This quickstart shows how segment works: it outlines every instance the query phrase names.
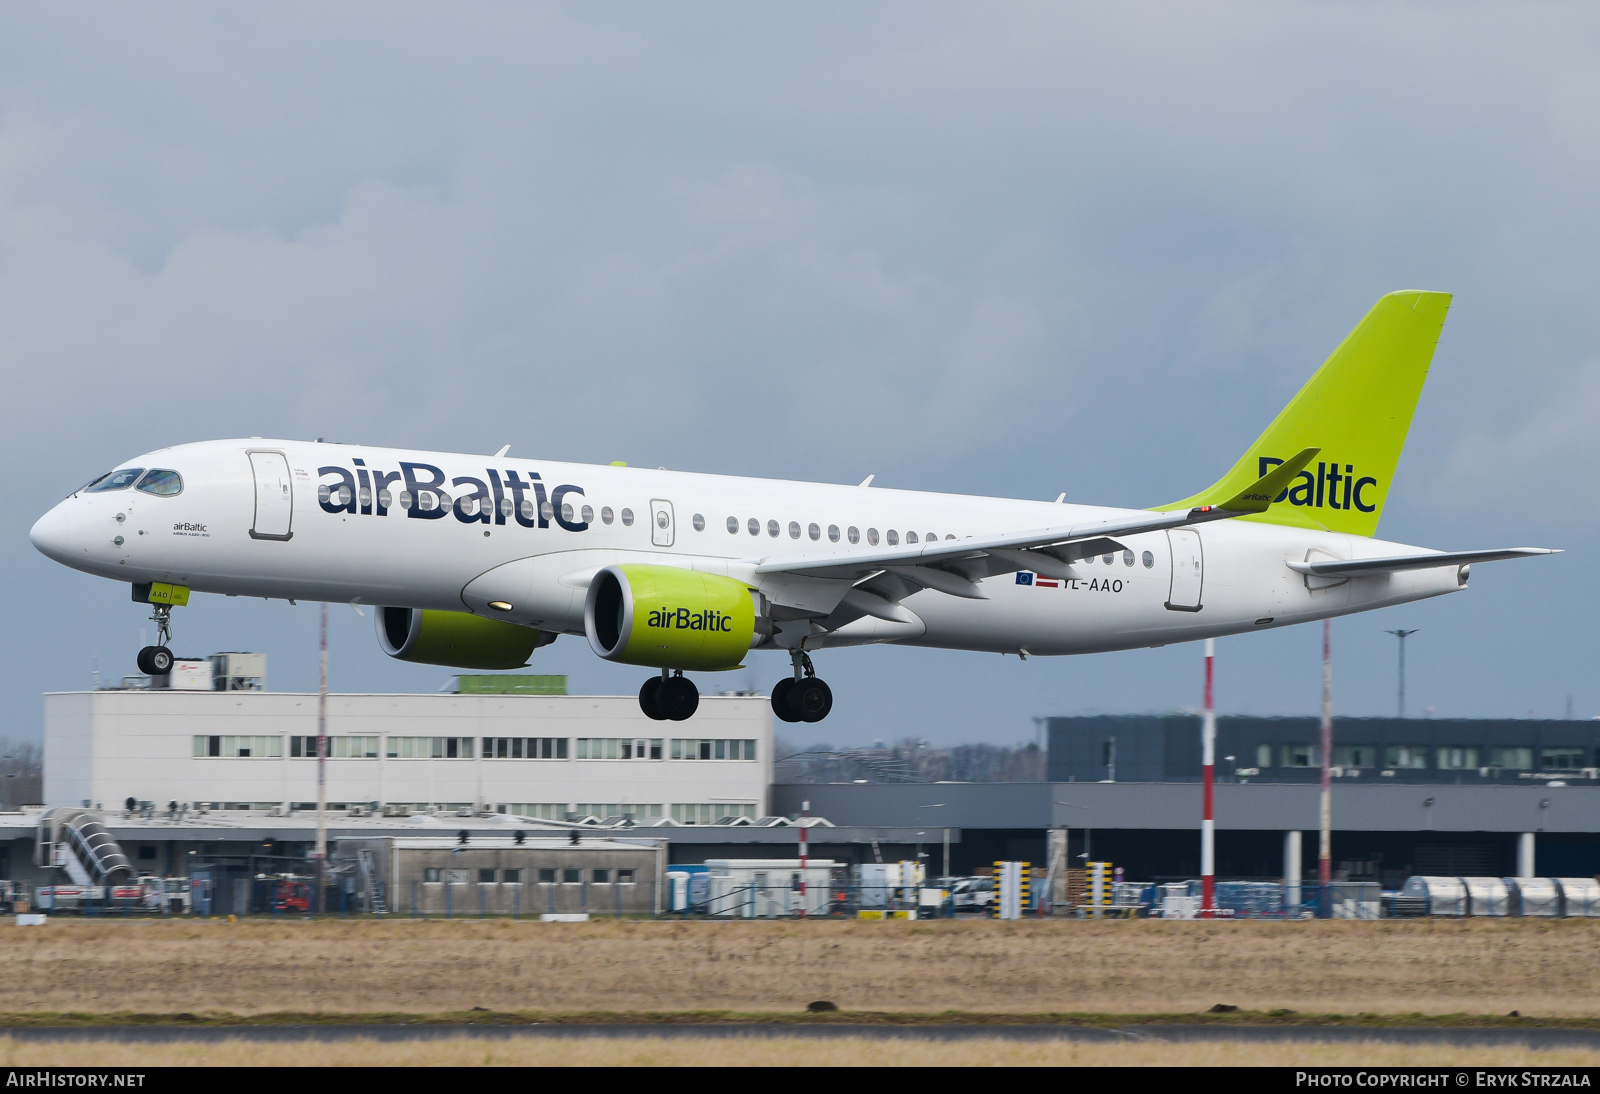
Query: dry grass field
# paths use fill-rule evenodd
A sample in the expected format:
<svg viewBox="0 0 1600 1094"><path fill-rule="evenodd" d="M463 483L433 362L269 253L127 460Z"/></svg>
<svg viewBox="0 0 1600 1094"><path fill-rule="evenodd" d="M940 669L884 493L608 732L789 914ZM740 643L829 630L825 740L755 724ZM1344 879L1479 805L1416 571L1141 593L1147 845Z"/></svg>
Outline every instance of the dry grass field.
<svg viewBox="0 0 1600 1094"><path fill-rule="evenodd" d="M1228 1041L1190 1044L1126 1043L1017 1042L986 1038L947 1043L900 1039L843 1038L820 1040L795 1037L707 1038L533 1038L508 1040L464 1037L432 1041L251 1042L142 1044L19 1041L0 1037L0 1066L92 1066L127 1068L170 1066L595 1066L1342 1066L1546 1067L1600 1065L1600 1052L1572 1049L1536 1050L1523 1047L1400 1046L1375 1042L1267 1044Z"/></svg>
<svg viewBox="0 0 1600 1094"><path fill-rule="evenodd" d="M0 976L8 1012L435 1012L464 1010L649 1011L713 1009L794 1012L821 998L848 1010L1034 1012L1195 1012L1220 1002L1251 1010L1284 1008L1313 1013L1444 1013L1600 1016L1600 921L1465 920L1254 922L660 922L638 921L550 924L522 921L67 920L61 917L42 928L0 927Z"/></svg>

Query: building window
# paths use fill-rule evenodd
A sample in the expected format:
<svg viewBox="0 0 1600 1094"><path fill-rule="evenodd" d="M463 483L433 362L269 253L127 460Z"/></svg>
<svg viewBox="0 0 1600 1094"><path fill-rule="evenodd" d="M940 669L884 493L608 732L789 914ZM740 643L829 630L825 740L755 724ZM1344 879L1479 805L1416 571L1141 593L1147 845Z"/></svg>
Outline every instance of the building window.
<svg viewBox="0 0 1600 1094"><path fill-rule="evenodd" d="M1489 766L1510 770L1531 770L1533 749L1525 747L1495 747L1488 750Z"/></svg>
<svg viewBox="0 0 1600 1094"><path fill-rule="evenodd" d="M562 880L563 884L581 884L582 880L581 875L581 870L574 868L567 868L562 870Z"/></svg>
<svg viewBox="0 0 1600 1094"><path fill-rule="evenodd" d="M1584 750L1580 748L1546 748L1541 750L1541 767L1546 770L1577 770L1583 766Z"/></svg>
<svg viewBox="0 0 1600 1094"><path fill-rule="evenodd" d="M389 758L416 759L431 758L474 758L474 737L402 737L390 736L387 740L386 754Z"/></svg>
<svg viewBox="0 0 1600 1094"><path fill-rule="evenodd" d="M441 868L430 867L424 870L424 882L436 883L441 880Z"/></svg>
<svg viewBox="0 0 1600 1094"><path fill-rule="evenodd" d="M1426 746L1387 746L1385 757L1385 767L1391 768L1419 770L1428 768Z"/></svg>
<svg viewBox="0 0 1600 1094"><path fill-rule="evenodd" d="M630 868L628 869L619 869L617 872L617 884L630 885L635 884L636 871Z"/></svg>
<svg viewBox="0 0 1600 1094"><path fill-rule="evenodd" d="M556 884L556 870L553 868L540 868L538 871L538 882L541 884Z"/></svg>
<svg viewBox="0 0 1600 1094"><path fill-rule="evenodd" d="M663 739L577 738L576 743L575 759L651 759L658 760L662 758Z"/></svg>
<svg viewBox="0 0 1600 1094"><path fill-rule="evenodd" d="M698 824L714 824L726 817L748 817L753 819L756 815L754 803L684 803L672 805L672 818L679 823L687 825Z"/></svg>
<svg viewBox="0 0 1600 1094"><path fill-rule="evenodd" d="M506 869L502 871L502 881L507 884L521 884L522 878L522 873L521 869Z"/></svg>
<svg viewBox="0 0 1600 1094"><path fill-rule="evenodd" d="M1272 766L1271 759L1271 746L1268 744L1259 744L1256 750L1256 766L1261 769L1269 768Z"/></svg>
<svg viewBox="0 0 1600 1094"><path fill-rule="evenodd" d="M663 819L663 806L658 803L577 803L573 811L582 816L594 816L602 819L610 817L630 817L642 821Z"/></svg>
<svg viewBox="0 0 1600 1094"><path fill-rule="evenodd" d="M561 820L569 810L568 803L508 803L501 806L501 811L511 815L529 817L547 820Z"/></svg>
<svg viewBox="0 0 1600 1094"><path fill-rule="evenodd" d="M1372 768L1376 766L1376 747L1371 745L1349 745L1345 746L1335 746L1332 751L1332 762L1334 766L1359 769Z"/></svg>
<svg viewBox="0 0 1600 1094"><path fill-rule="evenodd" d="M673 739L671 745L671 759L704 760L719 759L756 760L756 741L752 739Z"/></svg>
<svg viewBox="0 0 1600 1094"><path fill-rule="evenodd" d="M1478 767L1478 750L1474 748L1450 746L1438 748L1436 764L1439 770L1462 770Z"/></svg>
<svg viewBox="0 0 1600 1094"><path fill-rule="evenodd" d="M481 885L486 883L490 884L494 883L496 876L496 871L492 868L480 868L478 871L478 881Z"/></svg>
<svg viewBox="0 0 1600 1094"><path fill-rule="evenodd" d="M1283 745L1282 751L1283 761L1282 766L1293 768L1307 768L1318 766L1315 755L1316 749L1309 743Z"/></svg>
<svg viewBox="0 0 1600 1094"><path fill-rule="evenodd" d="M595 884L610 884L611 880L611 871L606 868L595 868L592 872L592 879Z"/></svg>
<svg viewBox="0 0 1600 1094"><path fill-rule="evenodd" d="M139 845L137 853L137 858L141 861L155 861L157 853L156 847L148 845Z"/></svg>
<svg viewBox="0 0 1600 1094"><path fill-rule="evenodd" d="M265 736L198 735L193 738L193 755L197 757L241 758L282 758L283 738L277 735Z"/></svg>

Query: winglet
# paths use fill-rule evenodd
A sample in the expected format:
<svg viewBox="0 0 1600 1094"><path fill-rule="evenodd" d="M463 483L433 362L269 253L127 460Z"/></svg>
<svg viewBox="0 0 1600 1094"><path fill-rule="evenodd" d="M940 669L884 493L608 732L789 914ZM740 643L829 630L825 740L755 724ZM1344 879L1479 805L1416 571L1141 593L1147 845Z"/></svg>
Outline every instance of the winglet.
<svg viewBox="0 0 1600 1094"><path fill-rule="evenodd" d="M1217 508L1233 512L1252 513L1265 512L1274 501L1280 498L1306 465L1319 454L1321 448L1305 448L1301 452L1282 463L1231 498L1218 504Z"/></svg>

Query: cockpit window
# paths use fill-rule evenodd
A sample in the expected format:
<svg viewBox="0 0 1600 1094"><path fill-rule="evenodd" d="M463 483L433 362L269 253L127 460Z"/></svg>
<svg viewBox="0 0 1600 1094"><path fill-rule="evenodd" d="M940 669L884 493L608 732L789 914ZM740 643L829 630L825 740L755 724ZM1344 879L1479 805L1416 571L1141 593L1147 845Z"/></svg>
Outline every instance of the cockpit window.
<svg viewBox="0 0 1600 1094"><path fill-rule="evenodd" d="M181 493L183 486L181 476L174 470L152 469L139 482L137 487L139 491L159 496L173 496Z"/></svg>
<svg viewBox="0 0 1600 1094"><path fill-rule="evenodd" d="M95 480L83 489L87 492L101 492L125 489L132 485L140 477L144 469L140 468L120 470L107 474Z"/></svg>

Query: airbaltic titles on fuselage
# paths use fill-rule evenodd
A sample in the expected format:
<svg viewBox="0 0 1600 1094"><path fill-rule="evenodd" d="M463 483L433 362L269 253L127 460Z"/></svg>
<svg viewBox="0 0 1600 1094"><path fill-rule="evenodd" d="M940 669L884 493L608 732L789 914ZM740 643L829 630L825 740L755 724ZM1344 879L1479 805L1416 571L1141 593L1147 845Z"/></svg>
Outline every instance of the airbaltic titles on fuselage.
<svg viewBox="0 0 1600 1094"><path fill-rule="evenodd" d="M456 476L447 481L443 469L423 462L400 461L397 473L366 466L364 459L353 459L354 470L339 466L319 466L319 505L326 513L385 516L397 502L408 518L431 520L453 514L459 522L504 525L511 519L524 528L548 528L552 522L568 531L586 531L589 521L571 519L565 511L567 495L585 495L582 487L571 484L556 485L548 494L538 472L527 472L526 482L517 470L485 469L484 477ZM397 499L390 490L391 484L403 487Z"/></svg>

